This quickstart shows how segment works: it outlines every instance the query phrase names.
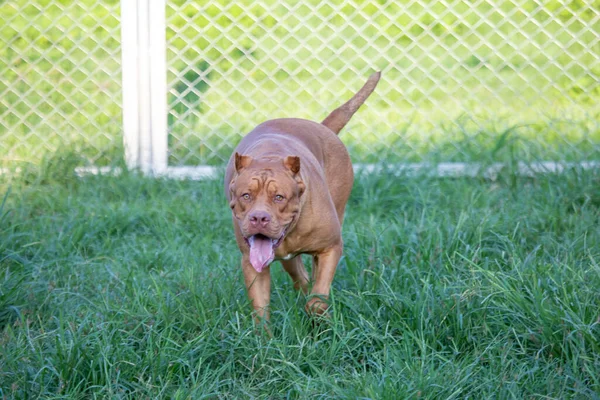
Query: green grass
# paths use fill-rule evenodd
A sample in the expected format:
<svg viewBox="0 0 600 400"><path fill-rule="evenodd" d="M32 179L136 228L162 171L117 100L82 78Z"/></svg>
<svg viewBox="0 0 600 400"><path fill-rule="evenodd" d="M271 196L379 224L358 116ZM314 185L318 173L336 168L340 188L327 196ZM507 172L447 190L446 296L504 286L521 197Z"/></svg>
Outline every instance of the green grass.
<svg viewBox="0 0 600 400"><path fill-rule="evenodd" d="M452 1L317 1L303 2L271 0L232 2L225 0L206 2L171 0L167 2L169 138L171 165L223 164L242 135L266 119L285 116L320 120L358 89L374 69L384 70L379 88L341 135L357 161L506 161L507 153L494 150L507 130L511 131L513 154L523 161L600 159L600 70L597 15L600 1ZM12 0L0 4L0 165L37 162L47 153L66 146L78 146L88 163L107 166L122 158L122 112L120 44L120 9L118 0Z"/></svg>
<svg viewBox="0 0 600 400"><path fill-rule="evenodd" d="M311 398L599 398L600 386L600 179L597 174L574 170L562 175L520 179L504 174L495 182L477 179L441 179L380 176L357 178L344 225L345 252L334 281L332 320L316 330L303 312L304 298L293 291L292 284L278 264L273 265L272 340L259 336L253 329L226 204L219 181L194 182L144 179L128 172L118 177L73 177L70 163L57 158L16 178L0 177L0 397L7 398Z"/></svg>

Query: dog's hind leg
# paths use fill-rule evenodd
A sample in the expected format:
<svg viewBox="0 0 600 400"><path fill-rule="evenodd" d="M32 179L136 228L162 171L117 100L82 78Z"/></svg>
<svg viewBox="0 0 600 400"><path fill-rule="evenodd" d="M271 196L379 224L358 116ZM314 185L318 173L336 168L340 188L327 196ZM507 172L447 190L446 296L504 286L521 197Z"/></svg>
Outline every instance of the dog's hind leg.
<svg viewBox="0 0 600 400"><path fill-rule="evenodd" d="M303 293L308 293L308 289L309 277L302 260L302 256L299 255L289 260L282 260L281 262L285 270L290 276L294 284L294 289L298 290L302 290Z"/></svg>

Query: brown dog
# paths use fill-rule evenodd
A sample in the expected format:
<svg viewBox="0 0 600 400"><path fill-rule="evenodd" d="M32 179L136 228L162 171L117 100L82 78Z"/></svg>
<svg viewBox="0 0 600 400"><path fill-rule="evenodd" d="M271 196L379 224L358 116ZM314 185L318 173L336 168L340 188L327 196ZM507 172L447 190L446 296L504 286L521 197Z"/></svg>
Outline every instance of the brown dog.
<svg viewBox="0 0 600 400"><path fill-rule="evenodd" d="M225 178L225 191L232 211L235 236L242 255L242 268L249 297L258 318L269 319L270 285L270 264L278 259L294 281L294 287L308 293L308 275L299 254L313 255L313 285L310 298L306 306L307 311L319 314L326 312L331 283L342 252L341 228L345 207L352 188L354 176L349 154L337 135L372 92L379 81L380 73L375 73L352 99L331 113L321 124L308 120L288 118L271 120L261 124L242 139L228 163Z"/></svg>

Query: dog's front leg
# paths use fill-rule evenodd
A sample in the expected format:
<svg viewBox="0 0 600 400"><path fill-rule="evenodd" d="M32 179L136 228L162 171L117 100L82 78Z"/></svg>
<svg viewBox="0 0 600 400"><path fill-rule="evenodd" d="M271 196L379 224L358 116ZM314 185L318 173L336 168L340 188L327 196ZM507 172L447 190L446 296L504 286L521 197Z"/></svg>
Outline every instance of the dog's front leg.
<svg viewBox="0 0 600 400"><path fill-rule="evenodd" d="M315 255L313 259L313 274L314 284L308 301L306 305L307 313L321 315L326 314L328 307L328 302L331 286L337 266L342 254L342 245L340 244Z"/></svg>
<svg viewBox="0 0 600 400"><path fill-rule="evenodd" d="M270 296L270 282L271 284L270 270L269 266L265 267L260 273L255 270L251 264L248 255L244 254L242 258L242 268L248 295L254 309L254 319L257 324L268 323L270 316L269 310Z"/></svg>

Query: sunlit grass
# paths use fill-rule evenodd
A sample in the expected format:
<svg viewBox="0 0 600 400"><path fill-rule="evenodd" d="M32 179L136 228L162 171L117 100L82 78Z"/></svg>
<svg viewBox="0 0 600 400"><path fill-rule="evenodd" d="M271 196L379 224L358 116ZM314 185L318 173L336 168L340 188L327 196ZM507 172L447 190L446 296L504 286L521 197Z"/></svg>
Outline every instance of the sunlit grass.
<svg viewBox="0 0 600 400"><path fill-rule="evenodd" d="M290 280L277 263L273 265L272 340L257 335L252 325L230 219L220 181L195 182L145 179L128 172L118 177L74 177L69 156L47 162L42 169L29 169L19 178L2 177L0 190L0 395L9 398L43 397L180 398L220 397L299 398L325 397L340 398L596 398L600 390L600 263L600 182L596 173L573 170L563 175L518 179L502 174L496 182L476 179L443 179L378 176L358 177L344 224L345 253L334 280L332 320L317 330L302 312L305 299L294 291Z"/></svg>

